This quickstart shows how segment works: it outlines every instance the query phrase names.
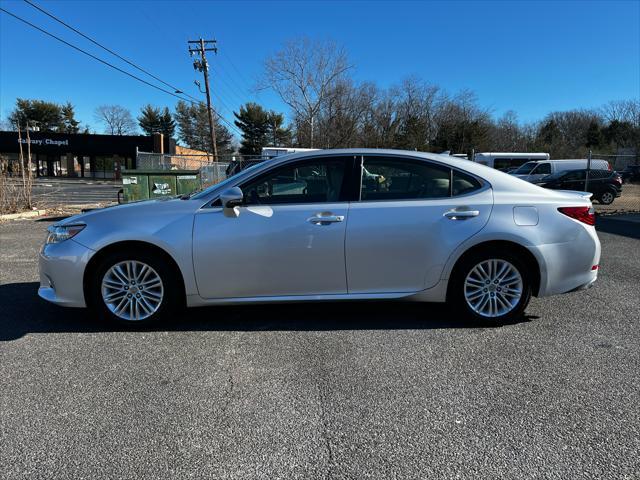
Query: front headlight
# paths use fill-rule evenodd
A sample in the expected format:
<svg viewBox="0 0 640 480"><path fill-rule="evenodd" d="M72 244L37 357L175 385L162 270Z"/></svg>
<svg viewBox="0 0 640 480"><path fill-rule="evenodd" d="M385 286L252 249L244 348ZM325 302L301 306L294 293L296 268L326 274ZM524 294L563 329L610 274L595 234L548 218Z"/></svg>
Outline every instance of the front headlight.
<svg viewBox="0 0 640 480"><path fill-rule="evenodd" d="M86 225L82 224L75 224L77 225L51 226L47 229L48 233L45 244L50 244L59 243L63 241L73 237L85 228Z"/></svg>

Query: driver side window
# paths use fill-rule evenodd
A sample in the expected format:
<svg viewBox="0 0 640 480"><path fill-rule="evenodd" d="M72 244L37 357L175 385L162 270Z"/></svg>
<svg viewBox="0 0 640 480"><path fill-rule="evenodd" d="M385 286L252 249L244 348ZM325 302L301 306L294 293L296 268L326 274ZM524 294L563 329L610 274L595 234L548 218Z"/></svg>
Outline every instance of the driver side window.
<svg viewBox="0 0 640 480"><path fill-rule="evenodd" d="M339 157L341 158L317 159L286 165L273 170L241 186L244 196L243 204L247 206L258 205L324 203L340 201L344 185L346 165L352 159Z"/></svg>
<svg viewBox="0 0 640 480"><path fill-rule="evenodd" d="M544 174L546 175L551 174L551 167L549 163L541 163L536 167L532 173L533 174Z"/></svg>

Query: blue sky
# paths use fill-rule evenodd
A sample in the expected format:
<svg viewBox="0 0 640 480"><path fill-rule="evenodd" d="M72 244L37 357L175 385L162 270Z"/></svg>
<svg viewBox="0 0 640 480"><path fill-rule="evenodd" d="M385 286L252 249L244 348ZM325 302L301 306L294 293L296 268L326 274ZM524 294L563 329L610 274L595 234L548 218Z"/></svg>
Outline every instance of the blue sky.
<svg viewBox="0 0 640 480"><path fill-rule="evenodd" d="M640 1L435 2L335 1L318 2L96 1L35 1L47 10L170 83L195 96L200 95L192 82L202 76L193 70L187 51L187 40L201 37L218 39L219 54L211 60L216 103L222 115L231 120L231 111L245 101L257 101L270 109L287 110L273 93L253 91L265 58L279 48L286 39L303 35L334 40L344 45L354 66L353 76L358 80L375 82L385 88L413 74L454 93L466 87L476 92L481 104L497 116L513 108L522 121L536 121L552 110L597 107L610 100L640 98ZM59 102L71 101L76 107L78 119L98 132L102 130L93 117L94 107L103 104L122 104L136 115L145 103L173 107L175 99L135 81L0 13L0 118L5 119L18 97L43 99ZM124 68L130 68L21 1L0 0L2 7Z"/></svg>

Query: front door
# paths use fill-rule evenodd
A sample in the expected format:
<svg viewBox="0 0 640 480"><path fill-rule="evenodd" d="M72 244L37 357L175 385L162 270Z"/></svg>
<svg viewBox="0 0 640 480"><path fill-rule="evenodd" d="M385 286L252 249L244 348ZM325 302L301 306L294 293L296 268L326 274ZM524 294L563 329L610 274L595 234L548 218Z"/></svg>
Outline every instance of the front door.
<svg viewBox="0 0 640 480"><path fill-rule="evenodd" d="M347 293L344 254L345 231L349 213L349 205L346 200L347 182L352 162L352 157L327 157L306 160L281 166L239 185L245 194L238 218L225 217L220 207L204 208L196 214L193 233L193 261L199 293L204 298L225 298L343 294Z"/></svg>
<svg viewBox="0 0 640 480"><path fill-rule="evenodd" d="M551 163L542 162L537 165L529 174L525 179L530 182L534 182L540 180L553 172L551 170Z"/></svg>
<svg viewBox="0 0 640 480"><path fill-rule="evenodd" d="M351 204L346 239L346 252L348 290L350 294L415 292L434 286L440 278L446 261L457 246L479 231L487 223L493 204L493 196L490 188L474 177L439 164L397 157L370 156L363 159L361 188L361 200Z"/></svg>

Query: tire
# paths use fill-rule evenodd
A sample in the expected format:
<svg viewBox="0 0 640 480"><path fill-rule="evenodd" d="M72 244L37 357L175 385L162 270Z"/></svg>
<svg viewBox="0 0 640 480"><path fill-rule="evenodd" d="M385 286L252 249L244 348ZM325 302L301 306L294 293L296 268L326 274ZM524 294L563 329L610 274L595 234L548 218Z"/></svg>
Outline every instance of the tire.
<svg viewBox="0 0 640 480"><path fill-rule="evenodd" d="M611 191L608 190L599 195L598 202L605 205L609 205L612 204L615 198L615 193Z"/></svg>
<svg viewBox="0 0 640 480"><path fill-rule="evenodd" d="M100 261L89 280L88 305L97 316L131 327L141 327L159 322L169 317L180 305L178 293L182 291L175 279L175 273L160 256L140 250L131 250L110 253Z"/></svg>
<svg viewBox="0 0 640 480"><path fill-rule="evenodd" d="M474 252L464 257L456 266L454 270L448 292L448 301L450 305L466 318L479 325L497 326L512 322L522 317L532 295L531 276L525 263L514 253L500 249L491 248Z"/></svg>

